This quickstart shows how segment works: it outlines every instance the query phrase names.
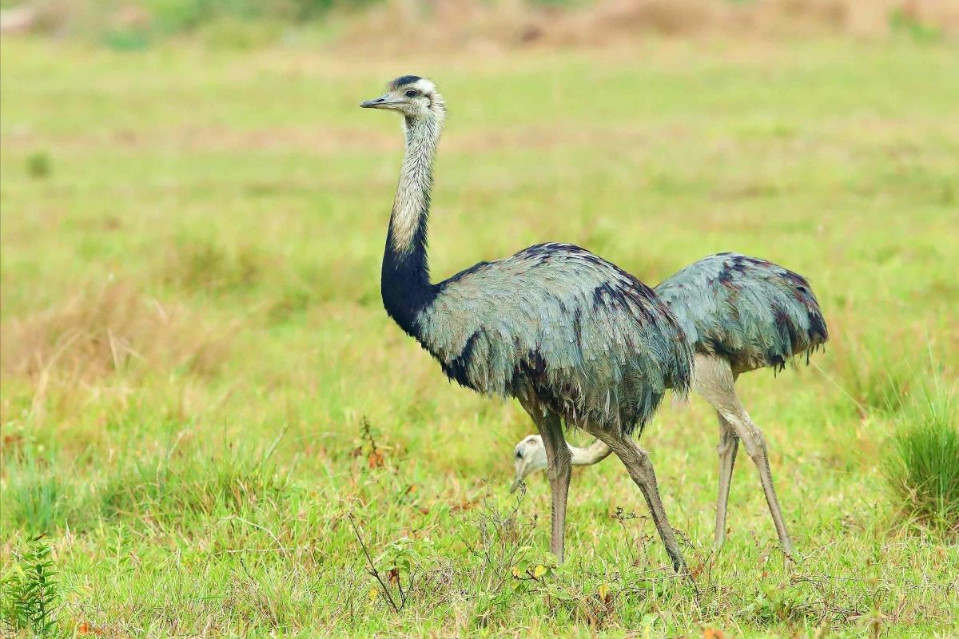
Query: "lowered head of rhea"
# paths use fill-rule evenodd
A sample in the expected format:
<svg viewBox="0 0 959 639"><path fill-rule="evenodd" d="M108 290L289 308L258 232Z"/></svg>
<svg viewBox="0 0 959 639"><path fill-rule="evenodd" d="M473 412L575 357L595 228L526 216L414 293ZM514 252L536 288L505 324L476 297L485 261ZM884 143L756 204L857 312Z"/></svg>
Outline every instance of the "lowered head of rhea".
<svg viewBox="0 0 959 639"><path fill-rule="evenodd" d="M377 98L364 101L360 106L366 108L392 110L403 114L407 120L437 119L442 120L445 115L445 104L441 95L437 92L434 84L428 79L413 75L406 75L395 79L389 83L385 94Z"/></svg>
<svg viewBox="0 0 959 639"><path fill-rule="evenodd" d="M514 450L515 478L509 492L514 492L523 482L526 476L537 470L547 469L547 459L545 447L540 435L530 435L518 443Z"/></svg>

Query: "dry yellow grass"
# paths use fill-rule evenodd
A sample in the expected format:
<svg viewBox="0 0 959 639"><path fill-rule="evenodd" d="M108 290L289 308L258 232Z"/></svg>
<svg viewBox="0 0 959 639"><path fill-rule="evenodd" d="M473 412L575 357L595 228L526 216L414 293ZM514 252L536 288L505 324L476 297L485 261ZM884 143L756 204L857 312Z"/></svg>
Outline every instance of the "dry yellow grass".
<svg viewBox="0 0 959 639"><path fill-rule="evenodd" d="M201 376L213 374L229 353L230 335L226 327L206 326L203 318L175 303L166 303L143 294L133 282L118 282L104 285L90 285L55 307L0 323L0 372L9 379L29 379L35 390L34 406L42 406L52 384L64 388L95 387L107 376L155 371L186 370Z"/></svg>

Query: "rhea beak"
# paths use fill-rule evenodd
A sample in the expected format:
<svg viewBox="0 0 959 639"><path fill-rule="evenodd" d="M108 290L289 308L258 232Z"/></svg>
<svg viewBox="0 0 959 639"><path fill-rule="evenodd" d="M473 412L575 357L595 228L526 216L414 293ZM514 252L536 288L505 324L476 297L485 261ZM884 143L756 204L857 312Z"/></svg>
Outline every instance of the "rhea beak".
<svg viewBox="0 0 959 639"><path fill-rule="evenodd" d="M525 460L519 457L516 461L515 478L510 488L510 494L514 493L518 488L524 484L524 480L526 473L525 471L526 467Z"/></svg>
<svg viewBox="0 0 959 639"><path fill-rule="evenodd" d="M395 98L390 94L384 94L384 95L374 99L364 101L359 105L363 108L384 109L392 109L400 105L405 103L403 100Z"/></svg>

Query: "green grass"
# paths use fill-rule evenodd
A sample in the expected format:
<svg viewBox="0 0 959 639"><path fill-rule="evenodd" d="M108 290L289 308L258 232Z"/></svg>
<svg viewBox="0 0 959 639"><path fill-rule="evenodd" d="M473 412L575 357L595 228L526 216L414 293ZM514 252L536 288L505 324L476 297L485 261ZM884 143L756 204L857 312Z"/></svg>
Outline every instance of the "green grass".
<svg viewBox="0 0 959 639"><path fill-rule="evenodd" d="M901 428L893 436L891 450L888 454L885 472L895 498L901 505L905 513L936 526L959 534L959 429L956 422L958 408L954 397L939 389L925 392L906 413L900 421Z"/></svg>
<svg viewBox="0 0 959 639"><path fill-rule="evenodd" d="M433 635L701 635L709 627L733 636L949 636L959 633L959 547L949 530L926 526L889 495L880 464L893 435L922 420L911 407L931 376L947 391L958 386L959 222L956 48L946 43L791 43L651 41L627 53L532 52L474 58L360 59L278 48L227 53L180 42L126 54L37 41L3 39L0 80L2 400L0 404L2 576L26 569L33 536L42 531L57 573L56 620L65 633L93 629L106 636ZM392 77L410 71L432 76L448 98L451 114L439 158L431 243L434 278L548 239L582 244L652 283L707 254L731 249L772 259L809 277L827 314L834 341L806 369L750 374L740 382L742 400L767 437L780 500L801 557L795 565L782 558L754 469L743 455L732 488L727 546L711 554L718 428L705 403L665 407L643 436L657 469L667 512L684 539L698 589L674 578L640 495L615 460L577 474L571 490L566 565L548 570L548 491L541 477L518 502L508 495L512 445L533 427L516 404L485 400L449 383L429 356L388 321L378 297L379 262L403 143L396 118L356 108ZM383 585L370 575L364 543Z"/></svg>
<svg viewBox="0 0 959 639"><path fill-rule="evenodd" d="M13 633L25 633L29 632L38 637L55 636L60 633L61 627L57 618L57 612L59 601L59 588L54 564L51 558L51 549L41 535L30 540L25 552L16 557L17 567L6 574L0 583L0 616L4 630Z"/></svg>

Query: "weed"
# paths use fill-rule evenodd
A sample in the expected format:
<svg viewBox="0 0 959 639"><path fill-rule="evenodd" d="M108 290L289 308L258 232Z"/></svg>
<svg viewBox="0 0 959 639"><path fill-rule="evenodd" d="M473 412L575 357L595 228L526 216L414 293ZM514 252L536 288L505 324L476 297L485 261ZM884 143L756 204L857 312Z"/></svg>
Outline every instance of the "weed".
<svg viewBox="0 0 959 639"><path fill-rule="evenodd" d="M896 421L896 431L893 435L883 465L883 470L897 508L906 515L934 526L959 535L959 424L956 419L959 411L955 396L937 386L922 393Z"/></svg>
<svg viewBox="0 0 959 639"><path fill-rule="evenodd" d="M13 633L26 629L39 638L57 637L61 635L58 617L60 597L58 577L55 565L51 557L51 550L45 537L38 536L30 540L24 553L16 558L15 564L3 578L0 587L2 598L0 605L0 620Z"/></svg>
<svg viewBox="0 0 959 639"><path fill-rule="evenodd" d="M357 540L361 548L371 576L375 579L383 598L397 615L404 609L414 585L417 565L422 558L412 540L405 538L390 543L385 551L374 561L352 513L349 513L348 519ZM385 572L378 569L378 565L386 565ZM404 579L407 584L404 589Z"/></svg>
<svg viewBox="0 0 959 639"><path fill-rule="evenodd" d="M386 459L382 448L377 443L376 434L367 417L363 416L361 420L360 437L355 446L352 453L353 457L365 457L367 461L367 465L369 469L375 469L384 467Z"/></svg>

